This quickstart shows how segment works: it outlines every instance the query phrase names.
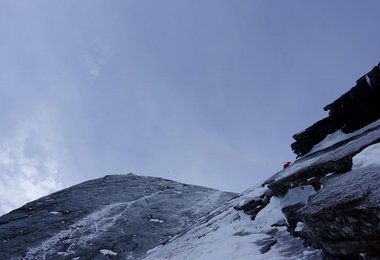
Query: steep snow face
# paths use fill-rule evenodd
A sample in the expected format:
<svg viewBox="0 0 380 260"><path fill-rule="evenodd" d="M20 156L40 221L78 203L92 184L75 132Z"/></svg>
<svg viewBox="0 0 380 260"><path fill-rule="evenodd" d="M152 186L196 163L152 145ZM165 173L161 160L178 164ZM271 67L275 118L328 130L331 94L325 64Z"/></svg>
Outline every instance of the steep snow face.
<svg viewBox="0 0 380 260"><path fill-rule="evenodd" d="M283 198L272 197L269 204L259 212L254 221L247 215L240 211L234 209L235 205L242 205L261 196L268 189L259 187L247 191L239 197L220 207L201 219L192 227L170 240L167 244L159 246L149 251L147 256L141 259L147 260L168 259L199 259L203 260L218 259L232 259L236 260L257 259L271 259L275 260L282 259L321 259L321 251L304 247L302 240L292 237L287 231L286 224L286 219L282 211L283 207L306 202L308 197L315 192L312 187L308 186L290 190Z"/></svg>
<svg viewBox="0 0 380 260"><path fill-rule="evenodd" d="M29 203L18 209L0 217L0 259L89 259L109 257L116 257L122 259L135 259L143 255L150 249L169 239L191 225L201 217L237 195L198 186L183 184L159 178L147 177L132 175L113 175L86 182L58 192Z"/></svg>

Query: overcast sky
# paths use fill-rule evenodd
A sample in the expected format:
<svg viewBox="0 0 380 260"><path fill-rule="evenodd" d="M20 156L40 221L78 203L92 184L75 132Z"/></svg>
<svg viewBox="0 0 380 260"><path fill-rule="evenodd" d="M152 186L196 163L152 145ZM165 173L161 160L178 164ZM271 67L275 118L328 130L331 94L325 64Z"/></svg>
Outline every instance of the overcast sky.
<svg viewBox="0 0 380 260"><path fill-rule="evenodd" d="M0 214L46 194L77 183L109 174L133 173L159 177L231 191L240 192L267 178L282 168L282 162L296 159L290 150L291 136L327 115L322 108L352 87L356 80L379 62L380 38L380 1L341 1L203 0L137 0L131 1L59 0L0 0Z"/></svg>

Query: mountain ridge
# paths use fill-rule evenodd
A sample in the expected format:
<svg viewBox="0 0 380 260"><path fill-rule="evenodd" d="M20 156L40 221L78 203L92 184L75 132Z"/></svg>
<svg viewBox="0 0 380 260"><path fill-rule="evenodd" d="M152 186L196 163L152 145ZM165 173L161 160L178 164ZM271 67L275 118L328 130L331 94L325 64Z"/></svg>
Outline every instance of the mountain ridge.
<svg viewBox="0 0 380 260"><path fill-rule="evenodd" d="M96 258L102 256L101 250L116 251L119 257L130 257L135 258L157 244L161 243L178 233L219 204L235 196L235 193L224 193L216 190L193 185L183 184L160 178L130 175L108 175L102 178L88 181L54 193L29 203L22 207L0 217L0 255L2 259L15 258L35 259L41 258L52 259L56 258L69 259L80 257Z"/></svg>

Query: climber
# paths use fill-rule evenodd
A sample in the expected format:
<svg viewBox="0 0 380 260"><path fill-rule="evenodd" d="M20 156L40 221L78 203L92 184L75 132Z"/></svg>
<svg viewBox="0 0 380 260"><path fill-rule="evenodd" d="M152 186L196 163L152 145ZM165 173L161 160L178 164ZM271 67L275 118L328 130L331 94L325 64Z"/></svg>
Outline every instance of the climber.
<svg viewBox="0 0 380 260"><path fill-rule="evenodd" d="M284 169L288 168L291 164L291 163L289 160L288 162L284 162L283 166L283 170Z"/></svg>

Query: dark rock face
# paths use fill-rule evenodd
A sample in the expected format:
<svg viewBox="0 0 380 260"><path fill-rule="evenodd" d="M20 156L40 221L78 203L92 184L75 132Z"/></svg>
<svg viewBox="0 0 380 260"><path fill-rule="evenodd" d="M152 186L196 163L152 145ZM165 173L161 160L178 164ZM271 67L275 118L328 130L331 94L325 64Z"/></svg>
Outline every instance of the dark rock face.
<svg viewBox="0 0 380 260"><path fill-rule="evenodd" d="M326 117L311 126L303 131L297 134L293 135L293 138L297 141L293 143L292 142L291 147L296 154L301 156L307 154L316 144L320 142L328 135L340 129L343 125L342 123L334 121L331 117Z"/></svg>
<svg viewBox="0 0 380 260"><path fill-rule="evenodd" d="M324 108L325 111L329 111L329 116L326 118L321 120L300 133L294 135L293 137L296 141L291 146L293 150L297 155L302 156L308 153L315 145L321 141L328 135L340 129L345 133L351 133L375 121L380 118L380 62L379 65L375 66L371 71L357 80L356 85L339 98Z"/></svg>
<svg viewBox="0 0 380 260"><path fill-rule="evenodd" d="M284 196L292 188L311 184L317 192L306 205L296 205L288 207L282 209L287 219L289 232L295 236L303 238L306 245L324 250L325 255L324 259L380 259L380 184L379 180L380 172L380 167L366 168L352 170L352 158L367 147L380 142L380 127L377 126L353 137L320 151L301 158L294 163L287 169L283 170L269 179L264 183L272 192L273 196ZM306 224L302 230L296 230L296 226L300 222ZM366 254L366 258L362 258L361 254Z"/></svg>
<svg viewBox="0 0 380 260"><path fill-rule="evenodd" d="M330 110L328 117L316 123L302 132L293 136L296 142L291 145L296 154L305 155L297 160L289 167L276 174L264 182L263 186L269 188L271 196L283 197L293 188L312 184L316 192L306 204L296 204L281 209L287 218L288 232L294 236L303 238L305 245L324 250L324 259L380 259L380 166L352 170L352 158L369 146L380 142L380 124L368 125L380 118L380 64L358 80L356 86L332 103L325 107L325 110ZM351 137L320 150L306 155L315 145L321 141L329 134L341 129L343 133L351 133L364 127L368 128L350 135ZM263 198L258 198L246 204L244 209L248 214L264 201ZM266 201L271 198L265 197Z"/></svg>
<svg viewBox="0 0 380 260"><path fill-rule="evenodd" d="M183 184L158 178L129 175L113 175L86 182L52 194L27 204L20 208L0 217L0 259L73 259L81 257L85 259L134 259L146 253L146 251L169 239L189 226L199 218L230 199L237 195L232 193L226 193L203 187Z"/></svg>
<svg viewBox="0 0 380 260"><path fill-rule="evenodd" d="M290 188L305 185L310 185L317 187L320 182L320 179L331 173L339 173L350 172L352 165L352 157L370 145L380 142L380 125L363 133L336 144L321 151L311 154L300 159L295 162L288 168L279 172L263 183L266 185L273 191L274 195L279 196L284 195Z"/></svg>
<svg viewBox="0 0 380 260"><path fill-rule="evenodd" d="M380 64L374 67L370 72L358 79L355 86L335 101L324 108L325 111L330 110L329 115L334 121L341 122L345 125L341 130L346 133L352 132L376 120L380 117Z"/></svg>
<svg viewBox="0 0 380 260"><path fill-rule="evenodd" d="M380 255L380 184L379 179L380 167L374 167L355 170L343 175L334 177L330 179L325 183L325 187L318 193L312 196L308 204L299 211L303 220L311 230L314 239L318 241L323 249L330 254L335 255L354 255L359 256L360 253L366 253L370 255Z"/></svg>

